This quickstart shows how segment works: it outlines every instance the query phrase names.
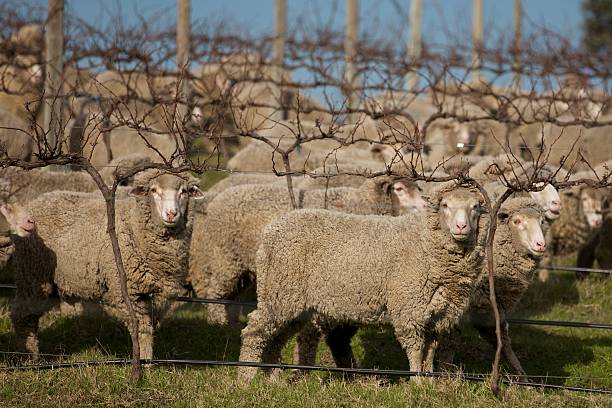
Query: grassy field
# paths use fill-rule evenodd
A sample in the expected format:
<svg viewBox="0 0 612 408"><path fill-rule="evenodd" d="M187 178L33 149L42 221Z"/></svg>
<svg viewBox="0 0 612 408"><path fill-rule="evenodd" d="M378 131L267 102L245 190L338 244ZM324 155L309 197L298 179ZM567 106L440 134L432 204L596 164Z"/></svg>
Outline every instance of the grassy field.
<svg viewBox="0 0 612 408"><path fill-rule="evenodd" d="M247 386L237 384L233 368L202 368L156 367L147 368L143 382L137 385L129 384L129 368L107 366L44 371L16 372L0 372L0 401L2 406L75 406L79 405L162 406L429 406L440 407L509 406L612 406L612 396L511 387L506 387L503 402L495 399L484 384L463 382L458 380L437 380L430 384L418 386L407 380L365 377L350 381L328 373L312 373L296 383L286 381L271 383L261 380ZM515 326L511 328L514 348L528 373L547 383L612 388L612 333L606 330ZM612 323L612 280L594 275L582 283L568 273L554 275L553 283L533 285L514 317ZM129 337L123 327L115 321L101 316L75 317L69 318L51 314L42 320L41 352L68 356L54 359L73 361L123 357L129 353ZM186 305L162 323L156 338L156 358L238 360L240 327L223 327L206 325L204 308L198 305ZM361 367L372 368L408 369L408 362L388 328L362 328L353 343ZM493 348L482 341L474 331L463 330L461 345L455 361L464 373L488 372L493 354ZM0 293L0 351L15 351L15 346L9 318L10 290ZM319 364L331 365L330 352L322 344L319 354ZM284 360L289 363L293 344L285 350ZM11 365L10 356L2 355L2 364Z"/></svg>

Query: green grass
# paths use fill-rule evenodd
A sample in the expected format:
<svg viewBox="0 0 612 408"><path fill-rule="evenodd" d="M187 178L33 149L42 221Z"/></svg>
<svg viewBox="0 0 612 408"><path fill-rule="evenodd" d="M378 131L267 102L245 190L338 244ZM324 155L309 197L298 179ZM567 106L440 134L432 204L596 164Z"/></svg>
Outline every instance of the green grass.
<svg viewBox="0 0 612 408"><path fill-rule="evenodd" d="M439 407L522 406L612 406L611 396L512 387L506 387L503 402L495 400L485 384L464 382L457 380L439 380L420 386L405 380L365 377L350 381L328 373L311 373L298 382L269 383L261 379L247 386L237 383L234 368L147 367L142 384L134 385L129 382L129 368L108 366L42 371L0 373L0 402L2 406L75 406L79 405L166 406L431 406ZM523 326L511 326L512 345L528 373L554 384L612 388L612 333L606 330ZM577 281L572 274L557 274L549 284L534 283L513 317L611 323L612 319L612 280L599 276L591 276L585 281ZM70 361L125 357L129 352L129 338L125 329L117 321L101 316L65 317L50 313L42 319L40 340L42 353L67 354ZM185 305L163 322L156 336L156 358L239 360L240 327L211 326L206 323L204 308L198 305ZM408 369L408 362L389 328L368 327L360 330L353 343L360 366L369 368ZM463 372L489 372L494 350L471 329L462 331L461 343L455 361ZM10 291L0 291L0 351L12 351L15 345L9 318ZM318 364L331 365L332 359L326 346L321 344ZM284 361L290 362L293 343L284 350ZM10 357L2 356L2 364L11 364Z"/></svg>

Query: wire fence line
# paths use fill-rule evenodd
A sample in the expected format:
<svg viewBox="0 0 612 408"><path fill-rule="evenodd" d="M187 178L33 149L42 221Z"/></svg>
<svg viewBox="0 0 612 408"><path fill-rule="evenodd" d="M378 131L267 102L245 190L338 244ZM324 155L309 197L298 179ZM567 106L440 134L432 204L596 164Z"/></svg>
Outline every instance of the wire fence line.
<svg viewBox="0 0 612 408"><path fill-rule="evenodd" d="M180 366L214 366L237 367L250 367L274 369L289 370L316 371L349 375L361 375L391 377L416 377L458 379L478 382L488 381L489 374L470 374L451 372L419 372L407 370L352 368L298 365L294 364L278 364L238 361L179 359L141 359L142 364ZM109 360L85 361L58 363L50 363L14 366L0 367L0 372L10 372L40 370L48 370L99 366L106 365L125 366L132 362L128 359L107 359ZM612 389L598 388L560 385L529 381L529 376L524 380L517 380L511 376L504 376L501 381L508 385L512 385L536 388L561 390L612 395ZM576 379L571 377L548 377L552 378L559 378ZM549 376L534 376L534 378L545 378Z"/></svg>

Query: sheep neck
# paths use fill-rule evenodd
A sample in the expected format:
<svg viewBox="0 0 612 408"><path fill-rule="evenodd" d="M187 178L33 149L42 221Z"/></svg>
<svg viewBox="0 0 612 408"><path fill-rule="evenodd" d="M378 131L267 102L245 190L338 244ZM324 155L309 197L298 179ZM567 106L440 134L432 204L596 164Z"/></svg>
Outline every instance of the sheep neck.
<svg viewBox="0 0 612 408"><path fill-rule="evenodd" d="M127 202L131 203L119 213L128 218L125 223L129 231L129 235L133 241L132 247L134 252L130 260L134 268L141 271L142 282L135 282L139 292L142 293L143 282L149 286L145 293L160 294L164 297L177 296L182 288L186 275L192 228L192 217L187 209L185 216L186 223L183 228L169 229L161 226L152 214L148 199L132 199Z"/></svg>
<svg viewBox="0 0 612 408"><path fill-rule="evenodd" d="M476 236L471 241L464 243L458 243L452 239L448 231L440 228L437 214L431 212L425 219L426 227L432 234L422 238L423 247L429 255L430 263L423 290L432 294L430 304L444 305L442 310L431 310L431 316L438 316L431 324L430 330L441 332L447 330L455 324L464 313L479 282L485 255L485 248L488 226L488 216L484 215L480 217Z"/></svg>
<svg viewBox="0 0 612 408"><path fill-rule="evenodd" d="M498 305L503 312L510 312L515 306L517 302L530 284L539 261L535 259L530 255L526 253L519 252L514 245L511 231L507 224L500 224L497 229L494 242L494 279L496 294ZM473 308L483 309L486 313L490 313L489 288L486 266L483 272L483 278L476 293Z"/></svg>

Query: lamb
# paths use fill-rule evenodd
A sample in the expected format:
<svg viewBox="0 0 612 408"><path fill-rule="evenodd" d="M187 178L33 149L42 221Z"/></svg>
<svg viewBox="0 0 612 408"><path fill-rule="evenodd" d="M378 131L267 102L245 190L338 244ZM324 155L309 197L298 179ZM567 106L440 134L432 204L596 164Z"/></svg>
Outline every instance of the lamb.
<svg viewBox="0 0 612 408"><path fill-rule="evenodd" d="M544 218L542 209L533 199L525 197L509 198L502 206L498 214L498 225L495 236L494 245L494 278L497 303L502 323L505 325L505 319L513 310L533 279L534 273L546 249L546 243L543 232ZM483 269L483 281L477 286L464 320L477 329L483 338L495 345L496 341L495 330L495 321L491 311L491 305L489 301L489 290L486 265ZM506 326L502 333L503 354L519 375L526 374L512 349Z"/></svg>
<svg viewBox="0 0 612 408"><path fill-rule="evenodd" d="M286 186L266 185L248 185L231 188L218 195L207 207L206 216L196 217L189 269L189 283L197 295L213 299L231 298L238 290L241 279L249 275L252 279L256 273L255 257L263 228L276 217L291 210L291 206ZM338 188L306 191L298 189L294 192L300 208L328 208L338 211L359 214L397 214L401 208L410 206L424 208L424 203L420 196L415 199L404 191L409 182L385 177L366 181L360 188ZM226 323L227 319L223 308L209 307L209 322Z"/></svg>
<svg viewBox="0 0 612 408"><path fill-rule="evenodd" d="M16 334L18 348L38 356L38 321L59 299L100 302L103 309L123 322L130 328L126 307L121 296L115 263L108 236L103 226L106 222L105 203L97 196L82 193L58 191L46 194L30 203L29 210L36 221L37 231L26 237L12 236L15 247L13 265L17 286L16 296L11 306L11 317ZM118 237L128 279L128 290L137 314L141 347L141 357L147 359L153 357L153 305L160 313L168 301L182 292L186 273L193 218L189 198L200 198L201 192L197 186L197 180L186 174L172 175L151 169L136 175L130 198L117 201L116 216ZM74 245L75 236L81 245Z"/></svg>
<svg viewBox="0 0 612 408"><path fill-rule="evenodd" d="M278 218L265 228L256 259L256 267L258 274L257 309L248 315L248 324L242 332L241 361L277 362L284 343L299 327L313 319L335 325L343 323L358 324L391 324L410 361L410 368L415 371L433 370L433 358L439 335L453 326L463 313L478 282L484 257L484 245L486 234L486 217L480 217L481 196L477 192L448 183L433 198L435 207L424 216L383 217L372 215L364 216L312 209L292 211ZM255 376L256 368L241 368L238 373L241 380L250 381Z"/></svg>

